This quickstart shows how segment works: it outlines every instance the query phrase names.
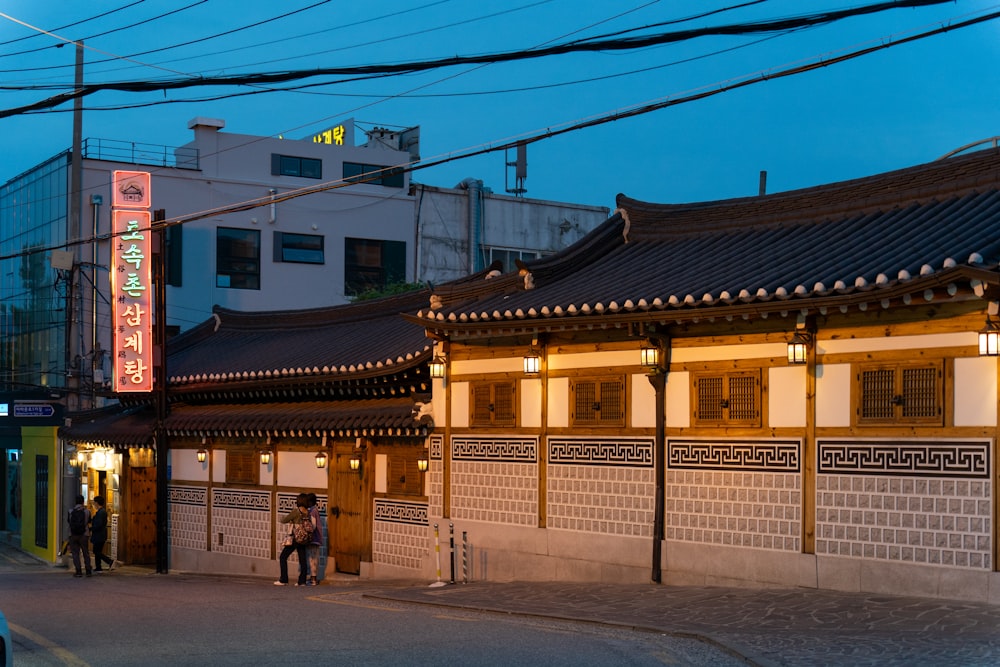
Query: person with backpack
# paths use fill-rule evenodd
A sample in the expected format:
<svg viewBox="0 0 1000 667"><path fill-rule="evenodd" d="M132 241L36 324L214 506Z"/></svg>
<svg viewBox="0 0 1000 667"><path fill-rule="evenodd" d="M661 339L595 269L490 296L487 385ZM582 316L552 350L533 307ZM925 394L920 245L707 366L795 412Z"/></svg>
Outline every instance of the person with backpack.
<svg viewBox="0 0 1000 667"><path fill-rule="evenodd" d="M90 511L84 505L85 498L81 495L76 495L76 504L70 511L68 515L69 531L69 544L75 570L73 577L83 577L81 566L81 551L87 577L92 577L92 571L88 544L89 534L89 526L91 519Z"/></svg>
<svg viewBox="0 0 1000 667"><path fill-rule="evenodd" d="M312 528L312 522L309 515L307 494L299 494L297 501L297 507L280 520L282 524L290 524L289 532L285 537L282 544L283 548L279 557L280 572L279 579L273 583L277 586L288 586L288 567L287 562L290 555L296 552L299 562L299 574L297 586L306 586L309 573L308 566L307 546L311 540Z"/></svg>
<svg viewBox="0 0 1000 667"><path fill-rule="evenodd" d="M98 507L91 520L91 536L90 540L93 545L94 565L93 572L103 572L102 563L108 564L108 571L114 569L116 561L107 556L103 553L105 545L107 541L107 526L108 522L107 513L105 507L106 504L103 496L98 495L93 498L93 503Z"/></svg>
<svg viewBox="0 0 1000 667"><path fill-rule="evenodd" d="M318 585L319 563L320 550L323 544L323 532L321 518L318 506L318 499L316 493L308 493L309 512L313 527L312 536L310 541L307 546L307 550L309 563L309 578L307 582L308 587Z"/></svg>

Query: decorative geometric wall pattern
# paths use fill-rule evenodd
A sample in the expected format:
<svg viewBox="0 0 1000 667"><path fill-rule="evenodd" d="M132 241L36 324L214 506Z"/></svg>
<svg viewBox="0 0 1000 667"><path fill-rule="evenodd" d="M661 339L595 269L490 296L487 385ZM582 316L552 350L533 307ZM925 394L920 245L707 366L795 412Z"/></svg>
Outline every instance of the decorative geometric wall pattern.
<svg viewBox="0 0 1000 667"><path fill-rule="evenodd" d="M272 519L270 492L229 489L213 489L211 499L212 504L211 517L212 526L211 551L241 556L270 559L272 551L271 533Z"/></svg>
<svg viewBox="0 0 1000 667"><path fill-rule="evenodd" d="M610 535L651 537L655 502L655 489L654 470L651 466L589 465L550 465L547 470L547 527L552 528Z"/></svg>
<svg viewBox="0 0 1000 667"><path fill-rule="evenodd" d="M683 469L751 471L784 472L799 472L801 443L799 440L749 440L713 441L670 439L667 444L667 467Z"/></svg>
<svg viewBox="0 0 1000 667"><path fill-rule="evenodd" d="M170 533L169 542L172 547L183 548L203 551L207 550L207 540L208 496L207 489L203 487L190 487L169 485L168 490L168 517Z"/></svg>
<svg viewBox="0 0 1000 667"><path fill-rule="evenodd" d="M410 502L375 499L375 520L424 526L428 526L427 507L426 503Z"/></svg>
<svg viewBox="0 0 1000 667"><path fill-rule="evenodd" d="M822 440L817 442L818 458L818 472L823 473L854 474L876 474L937 477L989 478L991 442L987 441L909 440L904 441Z"/></svg>
<svg viewBox="0 0 1000 667"><path fill-rule="evenodd" d="M817 479L816 553L849 557L988 570L993 568L991 531L993 523L993 485L989 476L990 441L857 441L818 441L819 471Z"/></svg>
<svg viewBox="0 0 1000 667"><path fill-rule="evenodd" d="M429 444L428 444L430 459L433 460L442 460L443 454L444 440L442 436L433 436L429 438Z"/></svg>
<svg viewBox="0 0 1000 667"><path fill-rule="evenodd" d="M444 469L443 462L444 438L440 436L430 436L429 441L429 451L430 457L426 479L428 498L428 512L430 516L441 517L443 513Z"/></svg>
<svg viewBox="0 0 1000 667"><path fill-rule="evenodd" d="M572 438L554 437L547 440L548 460L550 464L564 463L637 466L652 467L654 441L650 438L600 438L576 437Z"/></svg>
<svg viewBox="0 0 1000 667"><path fill-rule="evenodd" d="M667 539L703 543L798 552L801 547L801 479L799 474L719 471L667 470L665 515Z"/></svg>
<svg viewBox="0 0 1000 667"><path fill-rule="evenodd" d="M537 438L476 437L454 437L452 441L452 461L513 461L527 463L537 463Z"/></svg>
<svg viewBox="0 0 1000 667"><path fill-rule="evenodd" d="M408 569L419 570L430 551L428 527L427 505L423 503L406 502L376 499L374 511L373 542L373 562L385 564Z"/></svg>

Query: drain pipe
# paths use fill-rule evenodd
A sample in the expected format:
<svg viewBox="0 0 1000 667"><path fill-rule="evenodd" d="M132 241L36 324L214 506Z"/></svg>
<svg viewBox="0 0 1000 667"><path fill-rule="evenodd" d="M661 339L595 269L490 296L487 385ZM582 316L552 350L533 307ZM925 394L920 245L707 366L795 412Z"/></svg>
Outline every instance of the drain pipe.
<svg viewBox="0 0 1000 667"><path fill-rule="evenodd" d="M458 188L467 190L468 196L468 206L469 274L474 273L483 268L478 260L481 241L481 202L483 181L471 177L465 179L458 184Z"/></svg>

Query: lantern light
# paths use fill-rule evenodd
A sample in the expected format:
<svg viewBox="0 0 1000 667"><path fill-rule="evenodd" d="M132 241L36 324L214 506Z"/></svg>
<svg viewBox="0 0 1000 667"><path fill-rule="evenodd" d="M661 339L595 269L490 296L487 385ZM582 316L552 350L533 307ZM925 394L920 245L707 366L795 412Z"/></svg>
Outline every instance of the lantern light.
<svg viewBox="0 0 1000 667"><path fill-rule="evenodd" d="M988 317L986 323L983 329L979 333L979 352L980 356L1000 356L1000 327Z"/></svg>

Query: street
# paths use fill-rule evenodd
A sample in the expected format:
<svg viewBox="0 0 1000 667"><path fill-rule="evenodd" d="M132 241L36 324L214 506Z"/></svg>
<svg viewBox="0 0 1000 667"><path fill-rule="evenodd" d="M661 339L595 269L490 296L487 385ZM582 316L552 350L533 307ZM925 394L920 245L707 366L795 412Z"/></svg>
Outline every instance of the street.
<svg viewBox="0 0 1000 667"><path fill-rule="evenodd" d="M178 574L158 575L142 568L128 568L76 580L68 570L31 562L31 558L5 546L0 548L0 606L12 627L15 665L229 665L302 663L368 665L665 665L731 665L747 664L719 648L694 639L603 626L506 614L488 613L366 598L365 594L389 587L423 585L342 579L316 587L275 587L269 578L239 578Z"/></svg>

